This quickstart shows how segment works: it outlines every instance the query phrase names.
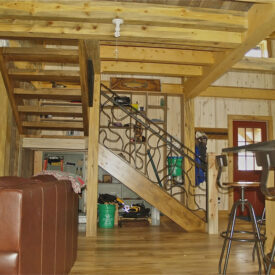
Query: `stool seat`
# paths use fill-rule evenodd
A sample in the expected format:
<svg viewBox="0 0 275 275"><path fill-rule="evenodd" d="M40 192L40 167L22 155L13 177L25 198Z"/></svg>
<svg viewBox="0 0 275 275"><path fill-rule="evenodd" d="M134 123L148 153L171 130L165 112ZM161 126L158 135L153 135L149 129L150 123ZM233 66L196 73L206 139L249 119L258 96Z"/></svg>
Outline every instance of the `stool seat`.
<svg viewBox="0 0 275 275"><path fill-rule="evenodd" d="M247 188L258 187L260 186L260 182L247 182L241 181L243 182L224 182L223 185L230 187L239 187L239 188L243 187Z"/></svg>

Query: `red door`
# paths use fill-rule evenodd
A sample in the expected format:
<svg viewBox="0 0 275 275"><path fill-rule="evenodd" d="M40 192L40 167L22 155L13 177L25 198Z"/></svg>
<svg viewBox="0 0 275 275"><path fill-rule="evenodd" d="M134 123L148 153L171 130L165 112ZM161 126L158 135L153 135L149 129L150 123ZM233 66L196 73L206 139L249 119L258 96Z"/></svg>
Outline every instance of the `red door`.
<svg viewBox="0 0 275 275"><path fill-rule="evenodd" d="M239 146L251 144L268 140L267 139L267 130L266 122L242 121L233 121L233 146ZM259 182L261 174L261 167L257 166L255 157L254 153L250 152L241 152L234 154L233 163L233 181L246 181ZM259 188L248 188L245 192L245 196L252 204L254 208L255 212L257 216L261 216L263 210L265 205L265 200ZM234 189L234 201L240 199L239 188ZM249 214L246 208L243 214L239 209L238 216L246 216Z"/></svg>

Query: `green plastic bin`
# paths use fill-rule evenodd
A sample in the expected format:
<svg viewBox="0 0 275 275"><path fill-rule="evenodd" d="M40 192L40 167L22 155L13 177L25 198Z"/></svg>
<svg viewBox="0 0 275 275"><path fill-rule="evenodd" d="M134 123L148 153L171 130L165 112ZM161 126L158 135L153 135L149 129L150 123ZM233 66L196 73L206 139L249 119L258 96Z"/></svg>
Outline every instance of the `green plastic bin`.
<svg viewBox="0 0 275 275"><path fill-rule="evenodd" d="M115 205L109 204L100 204L98 205L99 221L99 227L102 228L113 228L114 226L115 212L116 208Z"/></svg>
<svg viewBox="0 0 275 275"><path fill-rule="evenodd" d="M182 165L183 157L177 156L172 156L174 157L169 157L167 158L168 166L168 174L171 176L181 176L182 174Z"/></svg>

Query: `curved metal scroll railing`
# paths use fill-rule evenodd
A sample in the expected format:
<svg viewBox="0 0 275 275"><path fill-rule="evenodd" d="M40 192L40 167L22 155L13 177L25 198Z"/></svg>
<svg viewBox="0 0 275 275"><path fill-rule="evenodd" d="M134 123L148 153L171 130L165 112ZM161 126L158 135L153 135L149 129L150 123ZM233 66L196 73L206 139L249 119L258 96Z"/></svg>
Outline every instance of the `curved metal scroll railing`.
<svg viewBox="0 0 275 275"><path fill-rule="evenodd" d="M142 112L138 111L130 105L123 105L116 99L120 96L101 83L100 133L99 132L100 143L121 157L150 180L166 190L169 194L177 199L191 211L205 221L207 221L207 182L203 185L196 185L192 180L195 167L204 171L207 180L207 164L202 160L192 151L158 125L158 123L152 121Z"/></svg>

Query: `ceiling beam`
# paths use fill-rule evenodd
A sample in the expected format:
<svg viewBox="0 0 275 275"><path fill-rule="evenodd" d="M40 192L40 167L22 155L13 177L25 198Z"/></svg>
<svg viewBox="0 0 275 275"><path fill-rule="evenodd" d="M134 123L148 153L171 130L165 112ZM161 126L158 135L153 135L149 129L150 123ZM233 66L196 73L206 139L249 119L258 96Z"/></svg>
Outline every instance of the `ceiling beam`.
<svg viewBox="0 0 275 275"><path fill-rule="evenodd" d="M3 54L8 61L17 61L40 62L44 62L67 63L78 64L79 60L78 55L78 50L72 50L56 48L33 47L12 47L14 48L5 47L3 50Z"/></svg>
<svg viewBox="0 0 275 275"><path fill-rule="evenodd" d="M234 65L232 67L233 71L234 70L255 71L260 72L275 73L275 58L260 58L244 57L244 58Z"/></svg>
<svg viewBox="0 0 275 275"><path fill-rule="evenodd" d="M191 50L172 49L140 47L114 46L106 46L102 45L100 48L100 59L104 61L116 60L123 61L130 61L143 62L156 63L179 64L185 64L206 65L214 63L214 58L212 52Z"/></svg>
<svg viewBox="0 0 275 275"><path fill-rule="evenodd" d="M207 97L231 98L242 99L249 99L268 100L275 100L275 90L273 89L268 89L250 88L234 87L216 86L212 86L210 87L209 87L204 91L200 93L200 96Z"/></svg>
<svg viewBox="0 0 275 275"><path fill-rule="evenodd" d="M256 3L263 3L267 4L270 3L274 3L274 0L234 0L237 2L241 2Z"/></svg>
<svg viewBox="0 0 275 275"><path fill-rule="evenodd" d="M164 27L183 27L235 31L244 31L247 27L247 21L244 12L226 10L198 8L190 7L162 5L149 3L128 3L116 1L93 1L90 3L84 0L55 2L47 1L12 1L0 0L0 18L32 20L45 20L50 24L54 21L63 21L85 23L85 22L96 23L111 23L113 18L122 18L126 25L163 26Z"/></svg>
<svg viewBox="0 0 275 275"><path fill-rule="evenodd" d="M207 46L217 48L236 48L242 41L242 33L230 31L208 30L193 28L138 25L124 25L121 29L119 41L136 42L144 42L153 43L151 41L163 43L180 44L184 43L190 46ZM98 23L86 23L59 21L45 21L41 20L33 21L35 20L6 19L0 18L0 38L12 38L16 39L25 38L37 38L42 39L46 37L48 38L61 39L77 39L114 40L114 24Z"/></svg>
<svg viewBox="0 0 275 275"><path fill-rule="evenodd" d="M202 66L184 65L169 64L149 63L136 62L110 61L101 61L101 72L104 73L132 74L150 75L171 76L200 76L202 73Z"/></svg>
<svg viewBox="0 0 275 275"><path fill-rule="evenodd" d="M221 53L216 55L216 62L211 66L205 68L202 76L196 79L191 79L187 80L184 84L184 89L187 98L191 98L197 96L209 86L216 80L226 72L237 62L242 58L247 51L257 44L275 30L275 4L254 4L250 9L248 13L248 30L241 45L235 49L231 50L228 50L221 54Z"/></svg>
<svg viewBox="0 0 275 275"><path fill-rule="evenodd" d="M117 60L122 61L150 62L176 64L191 64L206 65L214 63L214 58L212 52L203 51L189 50L173 49L155 48L124 46L110 46L100 45L100 59L104 61L113 61ZM8 47L3 49L3 54L8 61L45 62L79 64L79 54L77 49L71 50L56 48L32 47L17 47L13 48Z"/></svg>

